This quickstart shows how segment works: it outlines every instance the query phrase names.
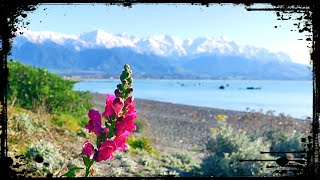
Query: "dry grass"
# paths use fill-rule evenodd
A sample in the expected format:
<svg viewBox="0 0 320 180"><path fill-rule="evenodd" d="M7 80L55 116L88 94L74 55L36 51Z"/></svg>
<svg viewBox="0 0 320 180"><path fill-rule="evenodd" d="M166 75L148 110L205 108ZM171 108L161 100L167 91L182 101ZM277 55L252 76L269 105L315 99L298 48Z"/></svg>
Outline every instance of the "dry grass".
<svg viewBox="0 0 320 180"><path fill-rule="evenodd" d="M70 159L77 158L81 150L79 152L75 152L74 147L80 147L81 149L82 144L86 139L77 135L79 127L75 127L75 125L67 124L59 128L50 121L50 116L40 109L35 113L31 111L19 108L13 107L8 107L8 142L9 154L13 157L17 155L25 155L28 149L36 144L41 140L43 140L54 145L60 154L63 159L64 165L52 172L55 175L61 175L67 171L67 165ZM40 171L36 171L28 175L35 176L45 176L46 173ZM36 163L32 160L29 162L24 161L24 163ZM19 161L18 159L14 158L15 163ZM23 121L26 121L24 125L23 126Z"/></svg>

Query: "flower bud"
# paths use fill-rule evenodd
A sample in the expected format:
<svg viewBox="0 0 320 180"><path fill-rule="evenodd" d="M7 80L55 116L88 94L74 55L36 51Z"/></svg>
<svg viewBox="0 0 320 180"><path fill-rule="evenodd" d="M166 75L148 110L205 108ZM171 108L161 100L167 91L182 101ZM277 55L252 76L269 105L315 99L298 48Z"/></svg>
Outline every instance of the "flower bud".
<svg viewBox="0 0 320 180"><path fill-rule="evenodd" d="M129 70L130 70L130 66L127 64L125 64L124 69Z"/></svg>
<svg viewBox="0 0 320 180"><path fill-rule="evenodd" d="M131 85L133 81L133 78L131 77L127 79L129 85Z"/></svg>
<svg viewBox="0 0 320 180"><path fill-rule="evenodd" d="M128 88L128 91L131 95L133 92L133 88Z"/></svg>
<svg viewBox="0 0 320 180"><path fill-rule="evenodd" d="M124 79L123 81L122 79L122 84L125 85L129 82L128 81Z"/></svg>
<svg viewBox="0 0 320 180"><path fill-rule="evenodd" d="M88 157L89 159L93 159L94 155L94 148L92 144L88 141L87 141L83 144L82 149L82 153Z"/></svg>
<svg viewBox="0 0 320 180"><path fill-rule="evenodd" d="M118 89L117 88L114 92L116 97L121 97L121 91Z"/></svg>
<svg viewBox="0 0 320 180"><path fill-rule="evenodd" d="M117 90L118 88L121 92L123 89L123 88L122 84L118 84L117 86Z"/></svg>
<svg viewBox="0 0 320 180"><path fill-rule="evenodd" d="M127 71L123 71L121 75L120 76L120 80L122 81L128 78L129 77L129 73Z"/></svg>
<svg viewBox="0 0 320 180"><path fill-rule="evenodd" d="M120 80L122 81L126 78L123 72L120 76Z"/></svg>

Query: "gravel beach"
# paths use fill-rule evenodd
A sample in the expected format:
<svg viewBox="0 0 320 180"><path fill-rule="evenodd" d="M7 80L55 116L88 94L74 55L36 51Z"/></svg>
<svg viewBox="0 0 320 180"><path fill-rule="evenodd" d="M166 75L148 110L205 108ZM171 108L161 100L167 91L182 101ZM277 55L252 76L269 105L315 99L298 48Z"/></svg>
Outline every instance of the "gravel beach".
<svg viewBox="0 0 320 180"><path fill-rule="evenodd" d="M308 131L309 126L308 122L291 118L281 117L277 116L263 115L257 112L245 112L228 110L202 107L177 104L148 100L139 99L135 98L138 118L144 121L148 126L147 131L150 138L157 149L164 151L173 151L186 150L203 149L208 138L210 138L211 128L215 127L216 119L215 121L215 116L219 114L227 115L228 117L227 121L232 124L236 128L245 129L248 133L270 128L276 126L282 126L289 130ZM98 94L93 94L96 109L97 109L102 113L104 109L106 96L103 94Z"/></svg>

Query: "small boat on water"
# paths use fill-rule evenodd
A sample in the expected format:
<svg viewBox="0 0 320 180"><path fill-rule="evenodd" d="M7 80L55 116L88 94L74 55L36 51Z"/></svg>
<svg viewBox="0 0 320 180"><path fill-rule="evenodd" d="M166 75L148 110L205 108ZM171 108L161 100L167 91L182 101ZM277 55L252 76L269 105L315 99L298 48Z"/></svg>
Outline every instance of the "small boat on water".
<svg viewBox="0 0 320 180"><path fill-rule="evenodd" d="M250 90L261 90L261 87L248 87L245 89Z"/></svg>

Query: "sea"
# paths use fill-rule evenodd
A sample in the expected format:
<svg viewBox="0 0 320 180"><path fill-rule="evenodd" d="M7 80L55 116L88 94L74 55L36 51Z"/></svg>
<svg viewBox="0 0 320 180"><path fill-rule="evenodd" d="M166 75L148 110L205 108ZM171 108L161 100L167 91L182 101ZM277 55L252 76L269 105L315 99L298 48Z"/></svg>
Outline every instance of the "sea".
<svg viewBox="0 0 320 180"><path fill-rule="evenodd" d="M300 119L305 119L308 117L312 117L313 91L312 81L283 81L241 80L151 80L134 80L133 85L134 90L133 95L136 98L152 100L189 105L241 111L259 111L266 112L271 110L276 115L282 114L291 116ZM117 84L119 84L121 80L102 79L97 80L92 80L82 81L75 84L74 90L81 91L88 91L94 93L113 94Z"/></svg>

